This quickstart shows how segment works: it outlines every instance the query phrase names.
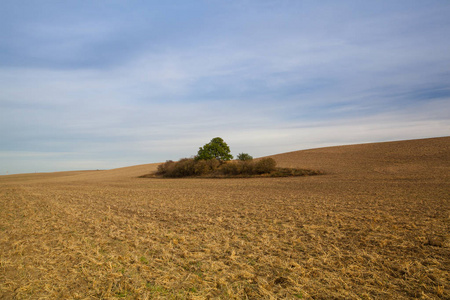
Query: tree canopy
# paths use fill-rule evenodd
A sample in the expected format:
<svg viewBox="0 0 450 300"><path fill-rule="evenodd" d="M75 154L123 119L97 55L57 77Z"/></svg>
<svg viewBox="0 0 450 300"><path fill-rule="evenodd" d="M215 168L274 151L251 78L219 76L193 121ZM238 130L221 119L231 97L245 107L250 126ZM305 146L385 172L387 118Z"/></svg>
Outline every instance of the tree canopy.
<svg viewBox="0 0 450 300"><path fill-rule="evenodd" d="M228 161L234 158L230 153L230 149L228 145L224 141L221 137L216 137L202 147L200 147L197 155L195 160L204 160L217 159L221 161Z"/></svg>
<svg viewBox="0 0 450 300"><path fill-rule="evenodd" d="M253 157L247 153L241 153L237 155L237 159L241 161L249 161L253 160Z"/></svg>

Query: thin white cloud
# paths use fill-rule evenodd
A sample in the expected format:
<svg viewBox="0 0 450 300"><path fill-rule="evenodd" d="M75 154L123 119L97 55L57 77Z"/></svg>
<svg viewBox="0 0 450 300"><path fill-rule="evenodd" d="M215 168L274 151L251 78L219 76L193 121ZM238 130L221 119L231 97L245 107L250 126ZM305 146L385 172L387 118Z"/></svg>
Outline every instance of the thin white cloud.
<svg viewBox="0 0 450 300"><path fill-rule="evenodd" d="M84 17L85 9L62 11L58 5L48 12L60 16L54 20L29 13L24 19L5 18L1 20L15 30L18 40L4 39L0 46L8 50L0 59L0 131L1 144L0 166L16 161L19 166L23 153L29 153L27 163L46 157L45 168L70 169L77 163L90 162L103 169L110 160L111 166L160 161L194 155L198 148L215 136L222 136L236 152L248 152L255 156L329 145L449 135L450 95L450 40L444 38L450 29L450 23L447 19L450 5L433 1L413 6L408 1L367 3L349 2L320 5L315 2L263 1L241 1L225 5L215 1L201 7L203 15L198 14L192 4L180 9L172 5L141 7L132 2L121 9L112 7L104 17ZM194 15L184 15L186 9Z"/></svg>

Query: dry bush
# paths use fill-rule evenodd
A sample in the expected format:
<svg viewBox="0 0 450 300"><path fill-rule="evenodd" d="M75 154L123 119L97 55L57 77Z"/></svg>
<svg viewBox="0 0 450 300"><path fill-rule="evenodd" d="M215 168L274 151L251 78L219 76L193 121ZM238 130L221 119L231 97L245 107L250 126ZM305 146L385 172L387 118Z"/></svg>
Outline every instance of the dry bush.
<svg viewBox="0 0 450 300"><path fill-rule="evenodd" d="M205 160L200 160L196 162L194 166L194 174L198 176L204 175L209 173L211 170L210 166L208 164Z"/></svg>
<svg viewBox="0 0 450 300"><path fill-rule="evenodd" d="M239 164L241 168L242 173L245 174L254 174L254 169L255 165L254 161L250 160L246 160L248 161L240 161Z"/></svg>
<svg viewBox="0 0 450 300"><path fill-rule="evenodd" d="M192 176L196 174L196 171L200 172L202 171L201 167L196 169L196 165L193 159L184 158L177 162L169 161L159 166L156 174L165 177L171 177L175 178L182 177Z"/></svg>
<svg viewBox="0 0 450 300"><path fill-rule="evenodd" d="M267 175L273 177L280 177L299 176L318 175L323 173L318 171L301 169L287 168L276 168L276 161L271 158L264 158L256 161L250 160L242 160L231 162L221 162L217 159L205 160L199 160L184 158L177 162L169 161L159 166L155 174L158 176L169 178L176 178L197 176L204 177L251 177L263 175ZM140 177L146 178L147 177L151 178L155 175L149 174Z"/></svg>
<svg viewBox="0 0 450 300"><path fill-rule="evenodd" d="M233 162L223 164L220 168L220 173L218 174L225 175L229 175L234 176L242 174L242 169L239 163Z"/></svg>
<svg viewBox="0 0 450 300"><path fill-rule="evenodd" d="M220 170L223 175L245 175L249 176L254 175L268 174L274 172L276 169L276 163L274 159L270 158L264 158L257 161L250 160L233 162L226 163L221 166Z"/></svg>
<svg viewBox="0 0 450 300"><path fill-rule="evenodd" d="M157 169L156 174L158 175L162 175L162 176L168 173L171 173L176 163L175 162L171 160L167 160L166 162L158 166Z"/></svg>
<svg viewBox="0 0 450 300"><path fill-rule="evenodd" d="M257 174L261 174L270 173L275 170L276 165L276 161L272 158L263 158L255 163L254 168L254 172Z"/></svg>
<svg viewBox="0 0 450 300"><path fill-rule="evenodd" d="M214 159L210 159L205 161L211 171L213 171L217 169L221 164L221 163L218 159L212 158Z"/></svg>
<svg viewBox="0 0 450 300"><path fill-rule="evenodd" d="M159 166L155 174L163 177L172 178L177 178L195 176L201 176L209 174L217 170L220 165L220 161L216 159L206 160L197 160L190 158L183 158L177 162L169 161ZM150 176L145 176L145 175L141 177L152 177Z"/></svg>

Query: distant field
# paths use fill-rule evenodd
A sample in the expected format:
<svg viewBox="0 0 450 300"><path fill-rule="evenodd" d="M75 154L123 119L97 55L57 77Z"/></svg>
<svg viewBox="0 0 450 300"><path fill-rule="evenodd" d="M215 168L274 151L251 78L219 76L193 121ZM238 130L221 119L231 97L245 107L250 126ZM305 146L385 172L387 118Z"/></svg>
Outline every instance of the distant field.
<svg viewBox="0 0 450 300"><path fill-rule="evenodd" d="M159 179L136 178L157 169L158 163L112 170L0 176L0 299L312 299L450 299L450 137L314 149L271 156L282 166L325 171L326 175L306 177L227 179Z"/></svg>

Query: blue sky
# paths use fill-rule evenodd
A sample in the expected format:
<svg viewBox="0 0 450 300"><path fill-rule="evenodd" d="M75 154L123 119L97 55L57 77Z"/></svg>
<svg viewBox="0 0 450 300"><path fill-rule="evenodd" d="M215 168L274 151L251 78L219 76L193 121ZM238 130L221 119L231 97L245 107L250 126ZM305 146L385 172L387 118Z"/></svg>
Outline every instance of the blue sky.
<svg viewBox="0 0 450 300"><path fill-rule="evenodd" d="M450 1L275 1L265 0L217 1L17 1L1 0L0 5L0 175L16 173L87 169L105 169L193 156L200 147L218 135L228 143L234 155L246 151L256 157L290 151L326 146L444 136L450 136Z"/></svg>

